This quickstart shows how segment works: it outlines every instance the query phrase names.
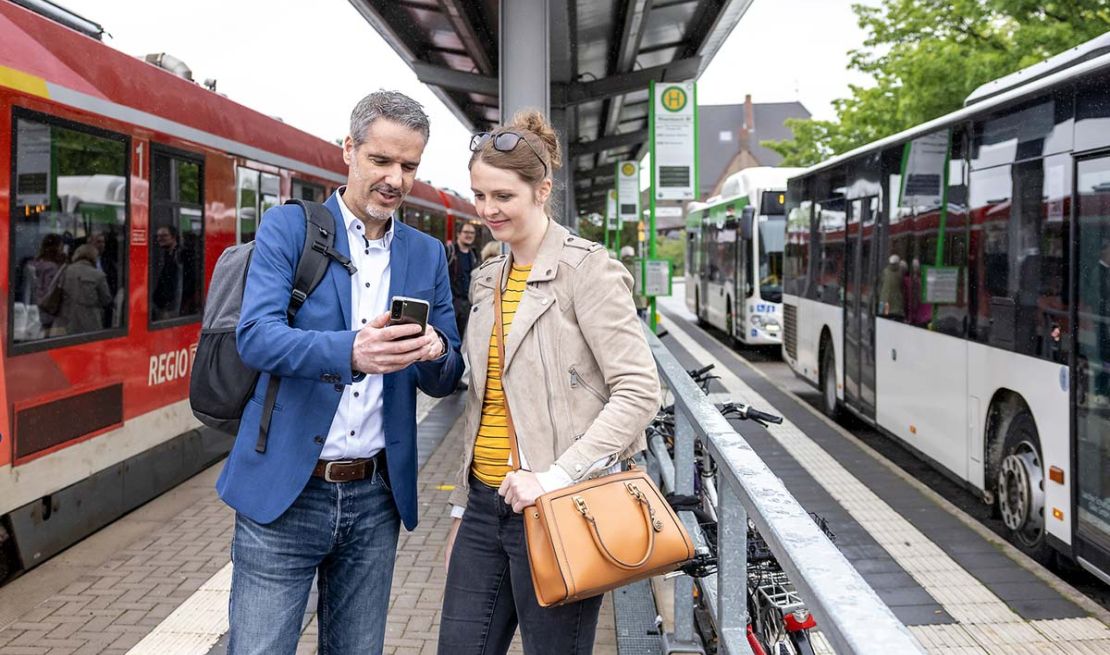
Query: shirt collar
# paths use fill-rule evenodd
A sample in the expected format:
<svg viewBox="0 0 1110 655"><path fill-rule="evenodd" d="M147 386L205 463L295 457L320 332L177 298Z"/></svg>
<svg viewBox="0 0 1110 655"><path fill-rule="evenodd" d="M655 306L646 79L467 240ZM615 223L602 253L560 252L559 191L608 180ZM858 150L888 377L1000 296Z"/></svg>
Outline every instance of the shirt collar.
<svg viewBox="0 0 1110 655"><path fill-rule="evenodd" d="M344 222L346 231L350 237L358 237L358 240L351 243L355 244L360 243L364 236L365 227L359 218L353 214L343 198L343 192L347 188L344 186L339 188L336 192L338 202ZM385 233L380 241L370 243L381 243L386 250L390 249L394 234L394 219L392 215L388 222L388 226Z"/></svg>

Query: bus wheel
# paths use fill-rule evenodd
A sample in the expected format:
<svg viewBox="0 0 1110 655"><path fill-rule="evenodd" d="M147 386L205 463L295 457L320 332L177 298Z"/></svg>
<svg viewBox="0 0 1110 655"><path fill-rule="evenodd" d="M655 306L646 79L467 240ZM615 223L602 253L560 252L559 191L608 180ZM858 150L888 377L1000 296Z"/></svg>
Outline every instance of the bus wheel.
<svg viewBox="0 0 1110 655"><path fill-rule="evenodd" d="M827 338L824 343L821 371L822 410L829 417L835 420L838 416L839 406L836 394L836 373L834 352Z"/></svg>
<svg viewBox="0 0 1110 655"><path fill-rule="evenodd" d="M1007 538L1025 554L1043 564L1050 564L1054 558L1052 549L1047 543L1044 514L1045 502L1043 464L1038 436L1033 418L1029 413L1023 411L1014 417L1007 429L997 483L998 509L1004 524Z"/></svg>

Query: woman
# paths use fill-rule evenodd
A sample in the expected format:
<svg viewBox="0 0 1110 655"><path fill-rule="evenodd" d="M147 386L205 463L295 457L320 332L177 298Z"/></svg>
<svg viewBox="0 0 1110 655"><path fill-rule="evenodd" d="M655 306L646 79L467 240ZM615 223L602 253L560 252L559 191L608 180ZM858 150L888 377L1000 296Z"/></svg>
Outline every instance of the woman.
<svg viewBox="0 0 1110 655"><path fill-rule="evenodd" d="M512 125L473 137L470 169L476 209L496 239L508 245L509 253L487 261L475 272L470 291L473 305L465 345L471 366L463 460L451 499L453 520L447 548L447 578L439 637L439 653L453 655L506 653L518 623L528 655L591 653L602 597L547 609L538 606L532 584L521 511L542 494L606 472L645 446L644 429L658 408L660 383L633 304L631 275L599 245L574 236L550 218L552 175L561 162L557 135L539 112L518 114ZM493 333L495 285L501 284L505 363L501 363ZM521 454L519 471L510 462L505 399L507 395Z"/></svg>
<svg viewBox="0 0 1110 655"><path fill-rule="evenodd" d="M62 301L61 308L55 328L59 328L59 334L80 334L104 329L104 311L111 304L112 300L105 273L96 268L96 260L98 252L92 244L84 244L76 249L72 263L61 272Z"/></svg>

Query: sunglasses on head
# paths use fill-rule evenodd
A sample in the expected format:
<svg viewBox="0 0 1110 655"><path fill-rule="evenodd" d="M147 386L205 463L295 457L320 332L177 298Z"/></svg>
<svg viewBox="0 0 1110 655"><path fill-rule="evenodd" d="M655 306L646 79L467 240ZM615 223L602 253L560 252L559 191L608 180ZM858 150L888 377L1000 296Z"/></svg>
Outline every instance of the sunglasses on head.
<svg viewBox="0 0 1110 655"><path fill-rule="evenodd" d="M486 132L477 133L473 135L470 144L470 151L476 152L482 149L486 144L492 140L492 145L495 150L507 153L513 151L518 144L522 141L529 147L543 166L545 171L544 176L548 176L548 167L540 154L532 144L521 134L513 131L503 131L494 133Z"/></svg>

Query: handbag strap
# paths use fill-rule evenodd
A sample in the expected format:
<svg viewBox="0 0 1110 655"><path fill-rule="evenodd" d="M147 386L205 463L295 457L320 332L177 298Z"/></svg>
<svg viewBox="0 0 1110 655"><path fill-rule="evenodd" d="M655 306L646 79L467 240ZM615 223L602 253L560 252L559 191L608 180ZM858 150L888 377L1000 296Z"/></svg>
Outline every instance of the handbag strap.
<svg viewBox="0 0 1110 655"><path fill-rule="evenodd" d="M502 286L507 280L506 271L509 260L507 256L505 262L501 267L499 280L495 287L494 303L495 317L495 329L496 344L501 374L501 385L506 417L507 429L509 437L513 471L519 470L521 460L517 437L508 401L504 373L505 365L504 333L502 307Z"/></svg>

